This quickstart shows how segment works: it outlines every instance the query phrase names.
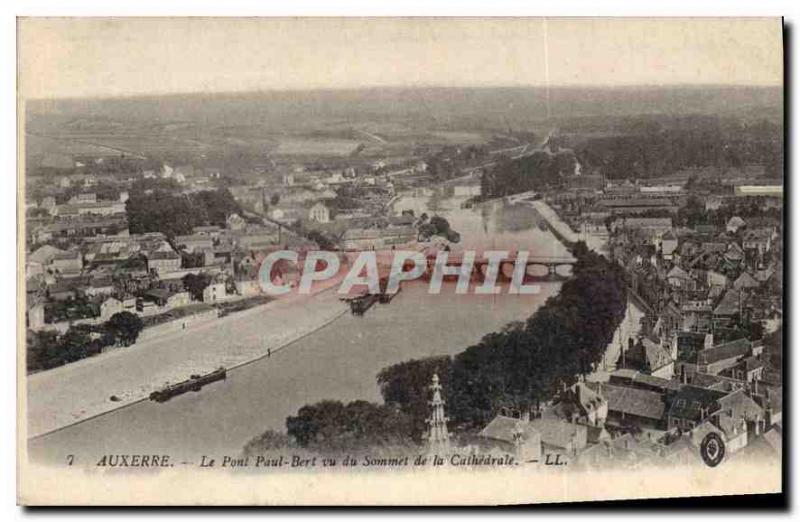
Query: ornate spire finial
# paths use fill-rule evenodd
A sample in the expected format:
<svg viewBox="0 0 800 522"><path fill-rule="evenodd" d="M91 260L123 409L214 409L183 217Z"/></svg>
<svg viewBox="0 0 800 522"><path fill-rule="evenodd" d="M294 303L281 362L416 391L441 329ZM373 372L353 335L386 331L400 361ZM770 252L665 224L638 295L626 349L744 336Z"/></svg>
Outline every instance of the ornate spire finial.
<svg viewBox="0 0 800 522"><path fill-rule="evenodd" d="M432 394L432 398L430 402L431 408L431 413L430 417L427 421L429 425L427 437L428 446L432 449L445 450L449 447L449 435L446 424L448 419L445 415L444 408L445 401L441 398L441 388L438 375L434 373L432 379L432 383L430 387Z"/></svg>

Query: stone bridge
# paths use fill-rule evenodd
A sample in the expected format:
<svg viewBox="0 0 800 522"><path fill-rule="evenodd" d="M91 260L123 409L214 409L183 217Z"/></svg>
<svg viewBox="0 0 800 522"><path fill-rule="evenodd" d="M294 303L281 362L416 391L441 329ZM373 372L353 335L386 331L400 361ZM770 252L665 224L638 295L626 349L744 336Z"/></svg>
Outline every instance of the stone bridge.
<svg viewBox="0 0 800 522"><path fill-rule="evenodd" d="M560 274L557 269L563 266L572 266L578 261L572 257L544 256L529 256L525 262L526 268L524 281L562 281L568 279L569 275ZM518 261L516 251L507 257L500 260L499 265L498 282L509 282ZM482 256L476 256L471 272L471 280L476 281L484 281L489 260ZM463 262L463 256L459 252L449 255L445 267L460 267ZM433 272L436 255L427 255L428 267L425 273L425 278L430 278ZM527 268L533 266L545 267L547 271L546 275L536 275L528 273ZM458 275L445 275L444 280L456 280Z"/></svg>

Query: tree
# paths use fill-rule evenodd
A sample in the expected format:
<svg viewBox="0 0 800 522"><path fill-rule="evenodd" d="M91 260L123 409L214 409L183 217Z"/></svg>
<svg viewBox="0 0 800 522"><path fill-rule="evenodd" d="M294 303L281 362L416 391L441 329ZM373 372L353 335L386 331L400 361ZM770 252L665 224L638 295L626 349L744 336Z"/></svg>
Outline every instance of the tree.
<svg viewBox="0 0 800 522"><path fill-rule="evenodd" d="M143 321L137 315L123 311L115 314L107 321L106 326L108 330L114 337L119 345L129 346L135 342L144 326Z"/></svg>
<svg viewBox="0 0 800 522"><path fill-rule="evenodd" d="M45 330L32 333L26 341L27 355L26 364L28 371L36 371L50 368L64 364L63 356L56 332Z"/></svg>
<svg viewBox="0 0 800 522"><path fill-rule="evenodd" d="M378 374L377 379L381 394L386 405L395 406L402 412L410 416L412 423L412 436L417 442L421 441L426 428L426 420L429 414L430 386L433 373L439 374L441 385L447 390L449 378L449 369L451 361L449 356L435 356L429 358L405 361L385 368Z"/></svg>
<svg viewBox="0 0 800 522"><path fill-rule="evenodd" d="M373 447L411 443L411 423L409 417L389 406L376 404L365 401L353 401L346 405L339 401L327 400L315 404L303 406L296 415L288 417L286 421L287 431L300 447L325 452L333 452L350 451Z"/></svg>
<svg viewBox="0 0 800 522"><path fill-rule="evenodd" d="M185 290L189 292L193 299L197 301L202 301L205 288L210 284L211 280L210 274L202 273L197 274L191 273L184 275L182 280Z"/></svg>
<svg viewBox="0 0 800 522"><path fill-rule="evenodd" d="M266 430L265 432L247 442L243 450L244 456L257 456L271 451L280 450L292 447L294 443L288 435L274 430Z"/></svg>
<svg viewBox="0 0 800 522"><path fill-rule="evenodd" d="M89 331L86 327L77 326L73 326L62 336L59 342L64 362L73 362L84 358L88 356L88 347L90 342Z"/></svg>
<svg viewBox="0 0 800 522"><path fill-rule="evenodd" d="M325 250L331 251L336 249L335 243L328 237L323 233L317 230L311 230L305 235L308 239L314 242L318 245L320 249Z"/></svg>

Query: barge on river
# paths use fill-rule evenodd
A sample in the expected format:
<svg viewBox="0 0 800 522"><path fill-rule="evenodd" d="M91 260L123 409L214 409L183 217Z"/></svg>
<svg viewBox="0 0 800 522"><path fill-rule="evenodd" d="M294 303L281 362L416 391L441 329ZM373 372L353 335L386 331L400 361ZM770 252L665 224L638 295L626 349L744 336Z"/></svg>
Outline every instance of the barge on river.
<svg viewBox="0 0 800 522"><path fill-rule="evenodd" d="M191 375L189 379L175 384L170 384L159 390L152 392L149 397L150 400L158 402L164 402L175 396L191 391L197 392L204 386L213 382L226 379L227 370L223 367L203 375Z"/></svg>
<svg viewBox="0 0 800 522"><path fill-rule="evenodd" d="M397 292L389 293L386 291L388 282L388 278L382 278L380 281L380 293L376 294L365 292L355 296L342 298L343 301L349 304L353 315L361 316L376 303L387 304L401 291L401 287L398 287Z"/></svg>

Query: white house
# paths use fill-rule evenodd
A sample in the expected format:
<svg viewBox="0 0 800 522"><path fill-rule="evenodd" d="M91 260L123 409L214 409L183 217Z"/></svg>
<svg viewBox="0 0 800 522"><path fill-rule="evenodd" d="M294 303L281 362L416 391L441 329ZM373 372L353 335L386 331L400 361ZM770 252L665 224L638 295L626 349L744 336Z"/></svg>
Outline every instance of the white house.
<svg viewBox="0 0 800 522"><path fill-rule="evenodd" d="M116 298L110 297L101 303L100 308L100 316L103 321L107 321L115 314L123 311L123 303Z"/></svg>
<svg viewBox="0 0 800 522"><path fill-rule="evenodd" d="M311 207L309 211L309 220L318 223L328 223L330 220L330 213L327 207L323 203L319 202Z"/></svg>
<svg viewBox="0 0 800 522"><path fill-rule="evenodd" d="M212 283L205 288L203 292L203 302L208 303L212 303L223 300L227 297L226 288L225 283Z"/></svg>

